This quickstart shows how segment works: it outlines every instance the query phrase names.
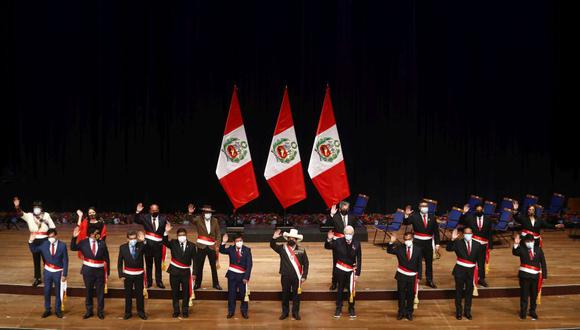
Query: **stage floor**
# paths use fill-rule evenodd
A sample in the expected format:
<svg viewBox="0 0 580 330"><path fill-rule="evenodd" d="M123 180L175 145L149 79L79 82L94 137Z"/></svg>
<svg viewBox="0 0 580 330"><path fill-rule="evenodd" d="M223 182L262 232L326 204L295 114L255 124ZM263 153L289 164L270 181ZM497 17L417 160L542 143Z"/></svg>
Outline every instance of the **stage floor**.
<svg viewBox="0 0 580 330"><path fill-rule="evenodd" d="M580 284L580 240L571 240L566 231L553 231L544 233L544 249L547 261L549 277L545 285L561 285ZM0 258L5 266L0 268L0 284L31 285L33 275L31 255L27 243L29 234L27 230L13 231L2 230L0 234L1 247ZM395 290L396 286L395 276L396 258L386 253L384 249L369 242L362 242L363 261L361 277L357 286L359 291ZM269 247L269 243L247 243L252 248L254 267L251 280L251 291L280 291L280 282L278 273L279 257ZM310 262L310 269L308 279L303 287L303 291L328 291L331 271L331 251L323 249L323 242L307 242L301 244L306 248ZM491 287L518 287L517 275L519 264L518 258L512 255L510 246L505 245L494 248L491 253L491 271L487 279ZM112 266L109 288L122 288L122 284L117 275L116 263L119 245L125 241L125 232L131 228L138 229L137 225L109 226L109 235L107 242L111 256ZM434 278L440 288L454 288L451 272L455 261L454 253L445 252L442 246L441 259L434 262ZM69 287L83 287L80 272L81 263L75 252L69 251ZM221 267L218 271L220 282L225 289L227 283L225 277L229 257L221 254L220 259ZM72 226L59 226L59 238L66 241L68 247L72 234ZM202 290L211 291L211 274L206 260ZM162 277L167 288L169 287L168 275L165 271ZM368 232L371 239L374 231Z"/></svg>
<svg viewBox="0 0 580 330"><path fill-rule="evenodd" d="M580 295L555 296L543 297L542 305L538 307L539 318L536 322L530 319L522 320L518 319L519 300L515 298L497 298L474 301L472 313L474 318L472 321L464 320L459 321L454 318L454 304L452 300L430 300L421 302L419 309L415 311L413 321L396 321L397 301L357 301L357 320L352 320L344 316L338 320L333 319L334 303L329 301L306 301L301 304L302 321L290 320L279 321L280 303L271 301L251 301L249 309L250 320L243 319L237 310L234 318L226 320L227 306L226 301L196 301L190 309L190 318L185 320L171 318L171 302L167 300L146 300L146 311L150 318L144 322L135 316L129 320L122 320L123 312L123 299L105 299L105 320L96 319L83 320L84 306L84 298L68 298L64 319L58 319L54 316L44 319L40 318L43 308L43 298L39 296L8 295L0 294L0 327L16 328L71 329L157 329L170 328L175 330L182 329L210 329L243 328L262 329L285 328L387 328L413 329L418 328L441 329L524 329L571 328L580 326L580 314L577 307L580 303Z"/></svg>

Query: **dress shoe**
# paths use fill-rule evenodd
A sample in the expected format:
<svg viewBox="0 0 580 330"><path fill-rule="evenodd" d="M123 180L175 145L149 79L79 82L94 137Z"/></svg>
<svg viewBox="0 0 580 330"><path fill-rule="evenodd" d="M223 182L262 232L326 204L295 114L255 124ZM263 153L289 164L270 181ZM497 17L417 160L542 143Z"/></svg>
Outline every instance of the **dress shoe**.
<svg viewBox="0 0 580 330"><path fill-rule="evenodd" d="M174 318L178 318L180 314L179 312L173 312L172 317Z"/></svg>
<svg viewBox="0 0 580 330"><path fill-rule="evenodd" d="M525 320L526 319L526 315L525 314L521 314L521 312L519 316L521 320Z"/></svg>
<svg viewBox="0 0 580 330"><path fill-rule="evenodd" d="M250 318L249 317L248 313L249 312L245 311L241 313L243 318L246 319Z"/></svg>
<svg viewBox="0 0 580 330"><path fill-rule="evenodd" d="M147 287L148 289L152 287L152 283L147 283Z"/></svg>
<svg viewBox="0 0 580 330"><path fill-rule="evenodd" d="M437 287L433 281L431 280L432 281L428 281L426 282L427 286L431 287L432 288L437 288Z"/></svg>
<svg viewBox="0 0 580 330"><path fill-rule="evenodd" d="M221 286L218 284L217 284L213 286L214 289L222 291L220 290L223 290Z"/></svg>
<svg viewBox="0 0 580 330"><path fill-rule="evenodd" d="M38 285L42 283L43 282L39 279L35 279L33 283L32 284L33 287L37 287Z"/></svg>
<svg viewBox="0 0 580 330"><path fill-rule="evenodd" d="M537 320L538 318L537 314L535 313L537 312L530 312L529 315L532 319L533 320Z"/></svg>
<svg viewBox="0 0 580 330"><path fill-rule="evenodd" d="M131 318L132 316L132 314L128 313L130 314L124 314L124 315L123 319L126 320Z"/></svg>
<svg viewBox="0 0 580 330"><path fill-rule="evenodd" d="M479 279L478 284L484 287L488 287L488 283L484 280L480 280Z"/></svg>
<svg viewBox="0 0 580 330"><path fill-rule="evenodd" d="M357 317L356 314L354 307L350 307L352 308L349 308L349 317L351 318L355 318Z"/></svg>
<svg viewBox="0 0 580 330"><path fill-rule="evenodd" d="M301 320L301 315L300 317L299 313L293 313L292 315L295 320Z"/></svg>
<svg viewBox="0 0 580 330"><path fill-rule="evenodd" d="M336 283L332 283L330 287L329 286L329 290L333 291L337 289Z"/></svg>
<svg viewBox="0 0 580 330"><path fill-rule="evenodd" d="M138 313L139 318L141 318L143 320L147 320L148 318L146 314L142 312L143 313Z"/></svg>
<svg viewBox="0 0 580 330"><path fill-rule="evenodd" d="M163 283L164 282L157 282L156 285L158 288L165 289L165 287Z"/></svg>
<svg viewBox="0 0 580 330"><path fill-rule="evenodd" d="M409 321L412 321L413 319L413 315L411 314L407 314L406 317Z"/></svg>
<svg viewBox="0 0 580 330"><path fill-rule="evenodd" d="M60 312L55 312L56 317L59 318L63 318L63 316L62 312L58 311Z"/></svg>
<svg viewBox="0 0 580 330"><path fill-rule="evenodd" d="M284 313L280 315L279 320L283 320L287 318L288 318L289 315L286 313Z"/></svg>
<svg viewBox="0 0 580 330"><path fill-rule="evenodd" d="M341 308L336 308L334 317L336 318L340 318L342 313L341 310Z"/></svg>
<svg viewBox="0 0 580 330"><path fill-rule="evenodd" d="M464 313L464 315L468 320L472 320L472 316L471 313Z"/></svg>
<svg viewBox="0 0 580 330"><path fill-rule="evenodd" d="M403 319L405 315L401 313L400 312L397 316L397 320L402 320Z"/></svg>
<svg viewBox="0 0 580 330"><path fill-rule="evenodd" d="M97 312L97 317L102 320L103 319L105 318L104 312L100 311L101 312Z"/></svg>
<svg viewBox="0 0 580 330"><path fill-rule="evenodd" d="M182 318L189 318L189 314L187 313L182 313Z"/></svg>
<svg viewBox="0 0 580 330"><path fill-rule="evenodd" d="M52 315L51 311L47 310L41 315L41 318L45 318L51 315Z"/></svg>
<svg viewBox="0 0 580 330"><path fill-rule="evenodd" d="M87 319L92 317L94 316L93 312L87 312L83 315L83 319Z"/></svg>
<svg viewBox="0 0 580 330"><path fill-rule="evenodd" d="M228 313L226 318L229 319L233 317L234 315L234 313L230 313L232 312Z"/></svg>
<svg viewBox="0 0 580 330"><path fill-rule="evenodd" d="M462 320L462 315L459 313L456 314L456 319L458 320Z"/></svg>

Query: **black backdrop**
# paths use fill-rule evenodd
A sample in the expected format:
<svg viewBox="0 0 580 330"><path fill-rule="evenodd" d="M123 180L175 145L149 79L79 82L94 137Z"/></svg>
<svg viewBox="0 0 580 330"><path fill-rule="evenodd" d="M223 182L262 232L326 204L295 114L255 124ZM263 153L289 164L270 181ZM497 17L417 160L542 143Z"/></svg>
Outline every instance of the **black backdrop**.
<svg viewBox="0 0 580 330"><path fill-rule="evenodd" d="M2 79L5 84L0 102L2 109L1 208L9 208L12 195L20 195L27 207L33 199L42 199L49 210L68 210L95 205L102 210L132 210L136 201L158 202L165 211L183 208L189 201L212 204L226 213L232 208L215 176L215 168L233 84L237 85L261 197L239 211L281 211L262 174L284 87L288 86L307 184L308 199L290 208L289 212L319 212L325 209L306 172L326 83L330 84L352 192L370 194L369 212L388 212L426 196L440 201L441 208L463 203L472 192L496 201L505 195L521 198L526 192L540 195L544 205L554 190L569 195L579 194L579 167L571 158L575 123L566 119L560 75L560 3L553 1L454 1L295 1L36 1L2 1Z"/></svg>

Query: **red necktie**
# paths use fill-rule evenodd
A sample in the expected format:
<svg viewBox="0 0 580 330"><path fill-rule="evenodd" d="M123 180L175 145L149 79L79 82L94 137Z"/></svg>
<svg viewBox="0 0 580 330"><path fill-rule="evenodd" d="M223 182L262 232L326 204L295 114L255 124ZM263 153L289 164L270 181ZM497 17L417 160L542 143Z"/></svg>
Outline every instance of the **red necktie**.
<svg viewBox="0 0 580 330"><path fill-rule="evenodd" d="M411 258L411 256L410 247L407 247L407 259L410 260Z"/></svg>
<svg viewBox="0 0 580 330"><path fill-rule="evenodd" d="M478 227L481 232L482 225L482 222L480 217L478 217Z"/></svg>
<svg viewBox="0 0 580 330"><path fill-rule="evenodd" d="M424 227L427 228L427 216L425 213L423 216Z"/></svg>
<svg viewBox="0 0 580 330"><path fill-rule="evenodd" d="M92 250L93 256L96 256L96 242L97 241L93 240L92 245Z"/></svg>
<svg viewBox="0 0 580 330"><path fill-rule="evenodd" d="M471 252L470 242L467 242L467 252L469 256Z"/></svg>
<svg viewBox="0 0 580 330"><path fill-rule="evenodd" d="M54 247L54 243L52 243L51 246L51 255L54 256L55 254Z"/></svg>
<svg viewBox="0 0 580 330"><path fill-rule="evenodd" d="M533 250L529 250L530 260L533 260L534 259L534 255L532 251Z"/></svg>
<svg viewBox="0 0 580 330"><path fill-rule="evenodd" d="M238 264L239 263L241 258L240 249L236 249L236 255Z"/></svg>

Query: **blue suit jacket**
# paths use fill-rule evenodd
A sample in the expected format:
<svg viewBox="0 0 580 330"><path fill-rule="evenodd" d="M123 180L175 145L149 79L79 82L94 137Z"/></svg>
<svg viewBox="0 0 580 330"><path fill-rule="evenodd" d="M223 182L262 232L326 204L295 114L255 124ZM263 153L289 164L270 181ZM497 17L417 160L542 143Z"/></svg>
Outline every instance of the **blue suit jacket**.
<svg viewBox="0 0 580 330"><path fill-rule="evenodd" d="M41 253L45 261L46 262L54 265L63 268L62 276L67 276L68 272L68 255L66 245L63 241L58 241L57 249L53 257L50 250L51 243L46 239L42 244L38 245L34 245L29 243L30 250L34 253Z"/></svg>
<svg viewBox="0 0 580 330"><path fill-rule="evenodd" d="M243 275L243 279L249 280L250 278L252 267L252 260L251 249L242 245L240 262L237 262L236 248L234 244L226 248L225 244L221 244L219 249L220 253L229 255L230 264L236 265L245 268L245 273ZM226 274L228 278L233 275L237 276L241 276L242 274L236 273L228 270Z"/></svg>

